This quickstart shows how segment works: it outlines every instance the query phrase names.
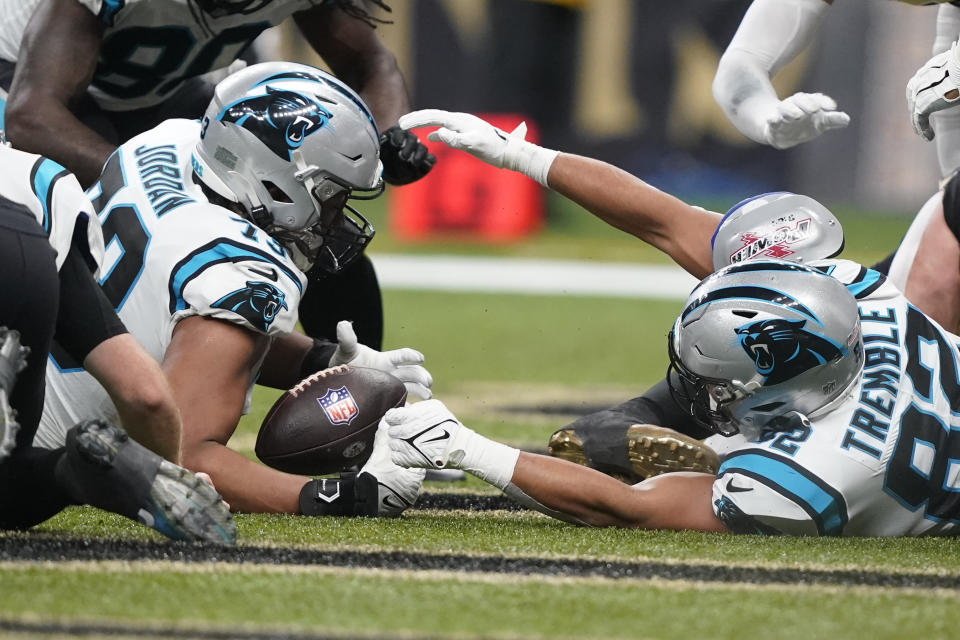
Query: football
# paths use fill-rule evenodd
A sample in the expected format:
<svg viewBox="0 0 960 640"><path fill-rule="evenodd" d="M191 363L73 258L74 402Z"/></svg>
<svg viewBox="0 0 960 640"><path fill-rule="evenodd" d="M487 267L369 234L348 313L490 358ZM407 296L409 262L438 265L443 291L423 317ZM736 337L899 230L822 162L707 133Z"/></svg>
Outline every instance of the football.
<svg viewBox="0 0 960 640"><path fill-rule="evenodd" d="M407 394L403 383L395 377L379 370L342 365L318 372L308 377L286 392L276 401L266 416L259 431L255 447L257 457L269 466L285 472L307 475L322 475L347 470L366 461L372 450L375 433L380 419L391 408L403 406Z"/></svg>

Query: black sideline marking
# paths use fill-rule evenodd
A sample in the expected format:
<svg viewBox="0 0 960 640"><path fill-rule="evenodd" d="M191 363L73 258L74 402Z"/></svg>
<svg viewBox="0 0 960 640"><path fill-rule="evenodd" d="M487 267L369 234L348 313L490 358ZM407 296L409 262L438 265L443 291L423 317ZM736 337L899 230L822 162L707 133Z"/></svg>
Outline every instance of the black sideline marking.
<svg viewBox="0 0 960 640"><path fill-rule="evenodd" d="M60 539L42 535L17 534L0 538L0 561L8 562L134 560L173 561L189 563L214 562L238 564L255 564L357 568L374 568L415 571L429 570L540 576L578 577L599 577L613 579L649 579L756 584L865 586L878 587L960 590L960 575L938 575L847 570L828 570L672 564L660 562L623 562L603 560L525 557L474 556L456 554L428 554L401 552L371 552L246 546L230 547L199 543L122 540L100 542L78 539Z"/></svg>

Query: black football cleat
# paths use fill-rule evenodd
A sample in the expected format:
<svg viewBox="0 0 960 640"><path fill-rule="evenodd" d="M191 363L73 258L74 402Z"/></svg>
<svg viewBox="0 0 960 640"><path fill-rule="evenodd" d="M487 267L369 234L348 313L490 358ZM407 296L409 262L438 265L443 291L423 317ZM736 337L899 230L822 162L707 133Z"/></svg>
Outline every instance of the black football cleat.
<svg viewBox="0 0 960 640"><path fill-rule="evenodd" d="M16 436L19 429L19 425L16 420L16 413L10 405L9 400L17 375L26 365L26 359L29 349L20 345L18 332L14 330L9 330L5 327L0 327L0 462L6 459L12 452L16 444Z"/></svg>
<svg viewBox="0 0 960 640"><path fill-rule="evenodd" d="M92 420L79 423L67 433L65 454L58 465L58 477L69 486L75 500L134 519L174 540L203 541L235 545L237 534L236 526L226 505L216 490L191 472L164 459L133 440L121 429L103 421Z"/></svg>
<svg viewBox="0 0 960 640"><path fill-rule="evenodd" d="M646 424L635 424L623 429L592 429L582 434L573 428L560 429L552 435L548 444L548 451L550 455L596 469L628 483L635 483L666 472L681 471L716 473L720 463L717 454L705 443L668 428Z"/></svg>

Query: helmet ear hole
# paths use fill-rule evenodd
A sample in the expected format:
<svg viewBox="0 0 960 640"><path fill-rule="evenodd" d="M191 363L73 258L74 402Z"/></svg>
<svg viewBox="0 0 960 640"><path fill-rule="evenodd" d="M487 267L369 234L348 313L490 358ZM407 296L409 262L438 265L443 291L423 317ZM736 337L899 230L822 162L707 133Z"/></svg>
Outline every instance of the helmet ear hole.
<svg viewBox="0 0 960 640"><path fill-rule="evenodd" d="M293 200L286 192L273 182L268 180L263 180L262 183L264 187L274 201L282 203L293 203Z"/></svg>

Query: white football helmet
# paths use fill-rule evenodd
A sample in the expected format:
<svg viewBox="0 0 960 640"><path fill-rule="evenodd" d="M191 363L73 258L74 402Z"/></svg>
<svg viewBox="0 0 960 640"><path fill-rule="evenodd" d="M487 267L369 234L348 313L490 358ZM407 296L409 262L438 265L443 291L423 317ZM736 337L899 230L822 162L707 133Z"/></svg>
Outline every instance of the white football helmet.
<svg viewBox="0 0 960 640"><path fill-rule="evenodd" d="M713 266L716 271L725 266L753 259L780 259L803 263L830 258L840 253L844 245L844 233L840 222L826 207L810 197L787 192L775 192L763 194L746 199L733 206L722 219L712 237Z"/></svg>
<svg viewBox="0 0 960 640"><path fill-rule="evenodd" d="M371 224L346 202L348 198L369 199L383 192L382 167L379 157L379 134L371 113L360 97L335 77L311 66L282 62L270 62L251 66L232 74L218 84L202 121L201 136L192 159L194 170L201 182L219 196L240 204L252 221L290 249L294 261L305 271L313 262L333 273L358 256L375 233Z"/></svg>
<svg viewBox="0 0 960 640"><path fill-rule="evenodd" d="M707 278L693 291L669 335L670 369L667 376L674 397L680 406L686 408L701 425L723 435L732 435L742 430L749 436L773 419L795 410L807 416L840 397L858 380L864 359L858 308L855 299L841 282L815 269L787 261L751 261L726 267Z"/></svg>

